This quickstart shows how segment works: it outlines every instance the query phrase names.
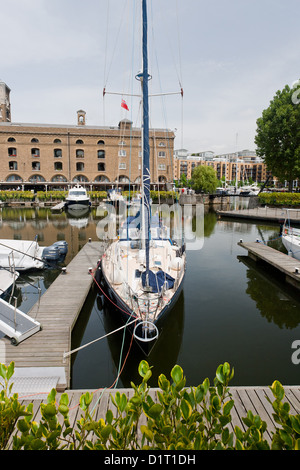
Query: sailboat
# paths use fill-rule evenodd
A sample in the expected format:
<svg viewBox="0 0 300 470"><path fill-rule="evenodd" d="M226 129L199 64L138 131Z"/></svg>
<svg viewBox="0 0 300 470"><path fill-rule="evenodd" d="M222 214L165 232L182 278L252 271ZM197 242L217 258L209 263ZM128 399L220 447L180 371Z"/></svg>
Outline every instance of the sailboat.
<svg viewBox="0 0 300 470"><path fill-rule="evenodd" d="M146 0L141 0L142 4L142 71L135 77L141 82L143 119L142 126L142 153L143 157L142 174L142 196L140 209L135 216L129 217L123 225L118 238L110 244L100 262L96 275L96 281L105 296L131 331L136 342L145 354L149 354L161 332L162 324L173 308L180 294L183 284L186 266L186 257L185 244L182 239L179 244L172 240L168 227L163 224L158 211L152 214L150 196L150 175L149 116L148 80L151 78L148 72L147 29L147 5Z"/></svg>
<svg viewBox="0 0 300 470"><path fill-rule="evenodd" d="M287 208L287 216L284 223L282 233L282 242L288 252L289 253L295 258L299 260L300 260L300 229L297 229L293 227L291 227L290 222L289 211ZM293 211L295 211L294 208Z"/></svg>

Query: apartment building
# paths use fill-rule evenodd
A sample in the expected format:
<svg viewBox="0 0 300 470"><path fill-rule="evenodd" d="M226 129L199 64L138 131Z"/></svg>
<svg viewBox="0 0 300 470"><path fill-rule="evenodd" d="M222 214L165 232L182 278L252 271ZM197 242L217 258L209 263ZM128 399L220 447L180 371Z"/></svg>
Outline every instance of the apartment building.
<svg viewBox="0 0 300 470"><path fill-rule="evenodd" d="M191 178L193 170L199 165L211 166L215 171L218 179L223 179L226 181L246 181L250 178L257 183L264 182L269 174L266 167L261 158L257 157L254 152L245 150L240 152L217 156L212 153L214 152L202 152L196 155L184 155L181 151L179 159L178 157L174 159L174 174L175 179L180 179L180 177L183 173L189 180ZM179 154L175 151L175 157Z"/></svg>

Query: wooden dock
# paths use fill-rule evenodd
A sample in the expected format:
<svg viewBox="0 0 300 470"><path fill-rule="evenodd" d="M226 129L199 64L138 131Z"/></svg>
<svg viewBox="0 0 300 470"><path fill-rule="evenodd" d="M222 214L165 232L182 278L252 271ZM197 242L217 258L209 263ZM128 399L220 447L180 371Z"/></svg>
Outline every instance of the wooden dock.
<svg viewBox="0 0 300 470"><path fill-rule="evenodd" d="M244 248L248 251L248 256L252 259L257 262L262 262L266 263L274 268L279 272L283 274L286 282L299 289L300 289L300 261L266 245L260 242L250 242L244 243L241 241L237 244Z"/></svg>
<svg viewBox="0 0 300 470"><path fill-rule="evenodd" d="M265 221L282 224L287 216L287 208L271 208L266 206L264 207L258 207L250 209L230 210L226 211L218 210L217 213L219 217L225 217L239 219L246 219L256 221ZM300 209L288 209L289 213L289 217L290 223L296 225L300 224Z"/></svg>
<svg viewBox="0 0 300 470"><path fill-rule="evenodd" d="M9 339L5 337L0 340L0 362L8 365L11 361L15 361L15 368L21 370L23 379L27 378L32 388L36 391L41 389L33 387L34 381L39 381L43 378L47 379L55 373L57 378L57 389L63 390L70 386L70 357L64 358L64 353L71 350L71 333L92 285L93 278L89 270L95 268L104 250L103 242L88 242L84 246L67 266L66 271L62 271L36 304L27 313L41 324L42 329L16 346L12 345Z"/></svg>
<svg viewBox="0 0 300 470"><path fill-rule="evenodd" d="M275 399L269 387L257 387L249 386L245 387L229 387L234 401L234 406L231 411L232 421L229 426L229 430L232 431L236 425L245 432L246 428L241 418L246 417L248 411L252 411L253 415L259 415L261 419L267 423L267 431L264 437L270 443L272 439L272 432L275 432L276 425L273 416L273 409L267 398L268 396L272 403ZM126 395L129 400L133 393L133 389L122 389L102 390L91 390L88 392L93 393L93 398L89 409L94 412L93 419L97 421L102 417L105 421L106 411L110 408L115 416L116 410L109 395L114 395L117 391ZM88 390L67 390L67 394L69 398L70 420L70 427L75 426L77 420L79 420L82 412L79 406L80 397ZM300 414L300 386L284 386L285 396L283 401L289 403L291 414ZM42 402L46 402L47 396L37 398L24 395L23 397L19 395L19 399L20 403L26 406L32 402L35 415L33 419L37 422L41 420L40 405ZM158 388L151 388L149 394L155 402L158 402L157 392ZM57 393L56 402L59 403L61 393Z"/></svg>

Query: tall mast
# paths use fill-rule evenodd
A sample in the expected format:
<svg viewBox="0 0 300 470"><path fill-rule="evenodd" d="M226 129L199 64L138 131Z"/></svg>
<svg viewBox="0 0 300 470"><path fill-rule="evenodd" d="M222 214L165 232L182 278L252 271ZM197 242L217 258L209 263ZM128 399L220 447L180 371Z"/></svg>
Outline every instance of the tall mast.
<svg viewBox="0 0 300 470"><path fill-rule="evenodd" d="M143 108L143 179L142 177L143 185L144 228L146 263L146 279L148 279L149 271L149 255L150 233L150 158L149 135L149 109L148 86L149 75L148 72L148 55L147 32L147 4L146 0L142 0L142 78L141 76L142 84ZM148 284L147 280L146 284Z"/></svg>

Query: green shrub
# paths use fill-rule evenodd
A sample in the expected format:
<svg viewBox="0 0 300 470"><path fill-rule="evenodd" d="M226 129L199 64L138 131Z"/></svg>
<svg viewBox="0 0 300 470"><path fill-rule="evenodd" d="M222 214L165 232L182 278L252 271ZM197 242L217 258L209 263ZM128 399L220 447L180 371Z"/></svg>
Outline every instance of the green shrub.
<svg viewBox="0 0 300 470"><path fill-rule="evenodd" d="M300 206L300 193L295 193L275 192L267 192L259 194L259 201L261 204L265 204L279 206Z"/></svg>
<svg viewBox="0 0 300 470"><path fill-rule="evenodd" d="M35 196L33 192L29 191L7 191L3 190L5 191L0 191L0 200L3 201L8 201L17 200L24 201L33 200Z"/></svg>
<svg viewBox="0 0 300 470"><path fill-rule="evenodd" d="M33 403L26 408L19 404L17 394L10 397L8 384L14 370L14 362L7 366L1 365L0 373L4 383L0 398L0 449L6 449L10 441L12 450L56 450L60 449L77 450L161 450L165 451L178 450L292 450L300 449L300 415L290 415L290 405L283 401L285 394L282 385L276 380L270 388L275 398L274 403L268 398L273 408L274 421L280 426L268 433L273 437L270 445L264 436L267 431L267 423L249 410L243 420L246 432L238 427L230 427L232 420L231 414L234 404L228 385L233 376L234 372L228 363L221 364L216 371L216 376L212 385L207 377L198 387L186 387L186 379L180 366L175 365L171 372L171 381L162 373L158 379L157 401L153 401L149 391L148 382L152 374L151 369L146 361L142 361L138 368L142 381L138 386L132 383L133 393L130 399L118 390L110 396L115 409L115 414L110 408L99 421L94 421L95 404L91 410L93 394L87 392L80 397L80 414L75 424L71 424L69 416L69 399L67 393L63 393L57 403L55 389L48 395L47 402L40 405L41 418L39 423L33 420Z"/></svg>

